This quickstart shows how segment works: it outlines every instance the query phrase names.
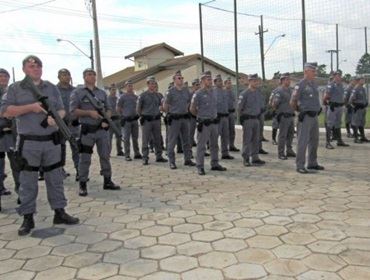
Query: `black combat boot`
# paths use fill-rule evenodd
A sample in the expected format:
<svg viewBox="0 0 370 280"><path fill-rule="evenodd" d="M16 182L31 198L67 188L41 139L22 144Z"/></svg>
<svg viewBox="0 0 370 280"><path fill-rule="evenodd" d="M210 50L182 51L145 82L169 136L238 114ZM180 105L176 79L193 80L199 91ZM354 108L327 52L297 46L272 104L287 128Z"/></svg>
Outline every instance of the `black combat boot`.
<svg viewBox="0 0 370 280"><path fill-rule="evenodd" d="M111 179L110 177L104 177L104 182L103 189L108 190L119 190L121 189L120 186L119 186L115 184L114 183Z"/></svg>
<svg viewBox="0 0 370 280"><path fill-rule="evenodd" d="M273 145L277 145L276 136L277 138L277 133L278 129L274 128L272 131L272 143Z"/></svg>
<svg viewBox="0 0 370 280"><path fill-rule="evenodd" d="M356 126L352 126L353 133L354 137L354 143L355 143L361 144L362 142L360 138L359 140L358 129Z"/></svg>
<svg viewBox="0 0 370 280"><path fill-rule="evenodd" d="M54 209L55 213L53 221L54 224L61 224L72 225L77 224L79 223L79 219L71 216L65 212L66 211L62 208L58 209Z"/></svg>
<svg viewBox="0 0 370 280"><path fill-rule="evenodd" d="M359 127L358 130L359 128L360 136L360 140L363 142L369 142L369 141L365 136L365 134L364 127Z"/></svg>
<svg viewBox="0 0 370 280"><path fill-rule="evenodd" d="M79 182L79 196L86 196L88 195L87 188L87 183L85 182Z"/></svg>
<svg viewBox="0 0 370 280"><path fill-rule="evenodd" d="M351 134L350 127L350 123L346 123L346 126L347 138L353 138L353 135Z"/></svg>
<svg viewBox="0 0 370 280"><path fill-rule="evenodd" d="M330 141L331 135L331 128L327 127L326 128L326 148L329 149L333 149L335 148L331 145Z"/></svg>
<svg viewBox="0 0 370 280"><path fill-rule="evenodd" d="M337 132L335 132L337 136L337 146L346 147L350 146L349 145L345 143L344 142L342 139L341 133L341 129L340 128L336 128L335 131Z"/></svg>
<svg viewBox="0 0 370 280"><path fill-rule="evenodd" d="M18 231L18 235L20 236L28 235L35 226L33 218L33 214L32 213L30 214L26 214L24 215L24 219L22 224Z"/></svg>

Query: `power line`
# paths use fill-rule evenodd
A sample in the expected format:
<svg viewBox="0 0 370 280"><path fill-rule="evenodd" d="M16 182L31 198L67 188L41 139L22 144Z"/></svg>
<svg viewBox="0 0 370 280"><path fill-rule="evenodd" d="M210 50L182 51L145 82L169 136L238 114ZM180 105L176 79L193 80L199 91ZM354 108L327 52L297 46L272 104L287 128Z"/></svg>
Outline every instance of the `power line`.
<svg viewBox="0 0 370 280"><path fill-rule="evenodd" d="M47 1L31 5L27 6L23 6L18 8L12 9L10 10L0 11L0 14L8 13L18 11L24 9L33 8L39 6L40 6L53 2L57 1L55 0L50 0L48 1Z"/></svg>

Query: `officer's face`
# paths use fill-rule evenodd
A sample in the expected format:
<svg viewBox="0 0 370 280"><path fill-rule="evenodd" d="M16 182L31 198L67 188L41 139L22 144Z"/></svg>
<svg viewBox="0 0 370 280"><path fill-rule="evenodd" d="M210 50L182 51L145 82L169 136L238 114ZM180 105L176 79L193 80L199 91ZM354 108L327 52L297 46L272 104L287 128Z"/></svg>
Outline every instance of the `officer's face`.
<svg viewBox="0 0 370 280"><path fill-rule="evenodd" d="M282 82L283 86L288 87L290 86L291 82L290 78L285 78L285 80L284 78Z"/></svg>
<svg viewBox="0 0 370 280"><path fill-rule="evenodd" d="M9 82L9 76L4 73L0 73L0 87L4 88L7 87L7 86Z"/></svg>
<svg viewBox="0 0 370 280"><path fill-rule="evenodd" d="M58 77L60 82L65 84L69 84L71 80L71 78L70 74L66 73L61 73Z"/></svg>
<svg viewBox="0 0 370 280"><path fill-rule="evenodd" d="M253 80L249 80L249 85L252 89L256 89L257 88L259 84L259 80L255 79L251 79Z"/></svg>
<svg viewBox="0 0 370 280"><path fill-rule="evenodd" d="M243 76L244 77L240 77L239 81L241 85L242 84L244 86L248 86L248 79L247 78Z"/></svg>
<svg viewBox="0 0 370 280"><path fill-rule="evenodd" d="M216 79L214 83L215 83L216 87L221 88L223 87L223 83L222 79Z"/></svg>
<svg viewBox="0 0 370 280"><path fill-rule="evenodd" d="M365 83L365 79L361 78L363 79L360 79L358 83L360 85L358 86L363 86Z"/></svg>
<svg viewBox="0 0 370 280"><path fill-rule="evenodd" d="M113 88L109 88L111 89L109 90L111 95L115 95L117 90L115 87L111 87Z"/></svg>
<svg viewBox="0 0 370 280"><path fill-rule="evenodd" d="M316 71L315 69L307 68L304 71L305 75L308 80L314 80L316 76Z"/></svg>
<svg viewBox="0 0 370 280"><path fill-rule="evenodd" d="M149 91L153 91L152 92L156 91L157 86L156 82L150 81L147 83Z"/></svg>
<svg viewBox="0 0 370 280"><path fill-rule="evenodd" d="M341 75L335 75L334 77L334 81L337 83L341 83L342 82L342 78Z"/></svg>
<svg viewBox="0 0 370 280"><path fill-rule="evenodd" d="M35 62L29 61L25 63L25 64L23 67L23 71L26 75L30 76L32 80L40 80L42 75L42 66L41 66Z"/></svg>
<svg viewBox="0 0 370 280"><path fill-rule="evenodd" d="M128 84L126 87L126 91L130 93L134 92L133 91L133 85L132 84Z"/></svg>
<svg viewBox="0 0 370 280"><path fill-rule="evenodd" d="M202 82L205 88L209 88L212 87L212 78L210 77L206 77L202 79Z"/></svg>
<svg viewBox="0 0 370 280"><path fill-rule="evenodd" d="M176 75L174 78L174 85L179 86L183 86L183 77L179 75Z"/></svg>
<svg viewBox="0 0 370 280"><path fill-rule="evenodd" d="M199 90L200 86L200 84L199 83L195 83L195 85L194 83L192 89L195 91Z"/></svg>
<svg viewBox="0 0 370 280"><path fill-rule="evenodd" d="M230 80L226 80L228 81L225 81L225 87L228 91L229 90L232 88L232 84Z"/></svg>
<svg viewBox="0 0 370 280"><path fill-rule="evenodd" d="M96 74L93 72L87 72L86 74L85 72L84 80L86 84L95 85L96 81Z"/></svg>

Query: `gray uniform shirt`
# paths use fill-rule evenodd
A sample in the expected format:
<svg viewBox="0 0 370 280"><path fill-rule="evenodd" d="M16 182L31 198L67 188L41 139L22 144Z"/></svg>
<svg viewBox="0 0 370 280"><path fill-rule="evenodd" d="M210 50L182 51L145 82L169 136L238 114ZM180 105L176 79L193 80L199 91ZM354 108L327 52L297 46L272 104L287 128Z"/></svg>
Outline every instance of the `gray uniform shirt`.
<svg viewBox="0 0 370 280"><path fill-rule="evenodd" d="M121 111L121 116L126 117L132 117L137 115L136 109L138 97L136 94L132 93L133 94L127 93L123 93L119 99L117 105L118 109L119 107Z"/></svg>
<svg viewBox="0 0 370 280"><path fill-rule="evenodd" d="M189 105L190 101L190 96L189 92L187 88L183 88L179 91L176 87L172 87L168 92L165 97L164 102L169 105L169 113L176 114L187 114L188 112Z"/></svg>
<svg viewBox="0 0 370 280"><path fill-rule="evenodd" d="M348 85L346 89L345 88L344 97L344 102L348 103L350 97L353 89L354 87L352 85Z"/></svg>
<svg viewBox="0 0 370 280"><path fill-rule="evenodd" d="M74 87L70 85L67 87L62 87L58 82L57 87L61 95L61 97L64 107L66 113L66 117L69 118L70 116L70 100L71 94L75 88L76 87Z"/></svg>
<svg viewBox="0 0 370 280"><path fill-rule="evenodd" d="M329 101L331 102L340 103L344 103L344 89L342 83L338 84L334 82L332 83L330 83L327 87L327 93L329 97Z"/></svg>
<svg viewBox="0 0 370 280"><path fill-rule="evenodd" d="M273 97L274 102L276 105L277 106L276 111L277 114L282 113L294 113L294 111L292 107L291 107L289 103L291 98L292 93L292 89L289 87L287 88L279 87L274 90Z"/></svg>
<svg viewBox="0 0 370 280"><path fill-rule="evenodd" d="M227 114L228 112L228 98L227 93L224 89L216 87L215 86L214 91L217 97L217 113L223 114Z"/></svg>
<svg viewBox="0 0 370 280"><path fill-rule="evenodd" d="M352 92L350 98L349 102L352 104L360 104L364 105L368 103L365 88L363 87L355 87Z"/></svg>
<svg viewBox="0 0 370 280"><path fill-rule="evenodd" d="M238 109L241 115L248 115L257 116L261 114L262 110L262 104L263 102L261 93L258 89L254 91L250 89L245 89L241 94L239 98Z"/></svg>
<svg viewBox="0 0 370 280"><path fill-rule="evenodd" d="M96 110L89 100L85 95L91 94L86 87L77 87L72 93L70 101L70 109L72 113L75 109L87 110ZM92 92L94 98L103 104L105 110L113 110L108 100L106 92L96 87ZM101 119L94 119L90 117L80 117L79 120L81 124L99 125L101 123Z"/></svg>
<svg viewBox="0 0 370 280"><path fill-rule="evenodd" d="M231 110L235 110L235 100L236 102L234 92L231 90L225 90L227 94L228 104L228 108L229 112Z"/></svg>
<svg viewBox="0 0 370 280"><path fill-rule="evenodd" d="M154 116L160 115L160 111L159 106L160 108L162 98L161 97L158 93L148 92L150 91L145 91L139 96L137 104L137 111L141 110L141 115Z"/></svg>
<svg viewBox="0 0 370 280"><path fill-rule="evenodd" d="M118 99L116 95L108 95L108 101L112 109L111 112L112 116L117 116L118 114L116 110L116 107Z"/></svg>
<svg viewBox="0 0 370 280"><path fill-rule="evenodd" d="M45 128L40 125L44 120L46 116L44 113L35 113L31 112L26 114L20 115L16 117L17 125L17 134L36 135L49 135L58 130L57 126L48 126ZM18 106L31 104L37 102L30 90L24 89L20 86L20 82L17 82L8 87L8 92L2 97L1 112L5 112L6 108L11 105ZM58 111L64 109L62 100L59 91L56 86L51 83L47 81L42 81L38 87L41 91L43 95L48 97L49 104L54 107Z"/></svg>
<svg viewBox="0 0 370 280"><path fill-rule="evenodd" d="M299 110L301 112L310 111L314 111L319 112L321 108L318 88L314 81L310 81L303 79L295 86L295 90L297 95L296 97L298 102Z"/></svg>
<svg viewBox="0 0 370 280"><path fill-rule="evenodd" d="M193 94L193 98L192 102L193 102L197 109L197 118L204 119L213 119L217 118L217 97L213 89L208 90L204 89L200 89Z"/></svg>

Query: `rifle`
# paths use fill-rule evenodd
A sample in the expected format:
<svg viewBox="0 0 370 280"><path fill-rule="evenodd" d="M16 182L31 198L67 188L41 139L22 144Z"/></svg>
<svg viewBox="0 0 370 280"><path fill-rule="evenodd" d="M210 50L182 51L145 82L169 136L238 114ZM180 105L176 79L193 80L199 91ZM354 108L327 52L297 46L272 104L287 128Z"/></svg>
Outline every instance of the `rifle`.
<svg viewBox="0 0 370 280"><path fill-rule="evenodd" d="M48 126L47 117L50 116L54 119L57 126L59 130L62 135L74 148L78 149L78 144L76 140L73 136L68 127L64 121L60 116L55 108L49 101L48 97L43 95L39 88L35 86L31 78L27 74L26 77L20 82L20 86L25 89L29 89L32 93L36 100L41 103L42 107L48 112L46 118L42 121L41 126L45 128Z"/></svg>
<svg viewBox="0 0 370 280"><path fill-rule="evenodd" d="M107 114L104 108L104 104L94 96L93 92L90 89L86 88L86 90L90 93L85 95L86 97L95 109L103 119L103 122L106 122L116 135L119 136L122 141L123 141L123 139L121 131L115 124L112 120Z"/></svg>

